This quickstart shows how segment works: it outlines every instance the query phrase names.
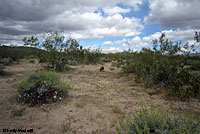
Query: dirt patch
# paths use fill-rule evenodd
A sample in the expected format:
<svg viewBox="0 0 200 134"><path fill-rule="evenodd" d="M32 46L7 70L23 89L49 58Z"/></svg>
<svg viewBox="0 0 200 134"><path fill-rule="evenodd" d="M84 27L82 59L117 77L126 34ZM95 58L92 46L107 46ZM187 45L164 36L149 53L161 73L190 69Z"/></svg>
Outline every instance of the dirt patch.
<svg viewBox="0 0 200 134"><path fill-rule="evenodd" d="M0 105L0 128L3 129L33 129L34 133L41 134L47 133L50 134L64 133L73 134L111 134L115 133L115 126L118 124L119 118L131 116L133 114L141 108L142 104L146 104L149 108L152 104L157 108L163 108L178 113L193 112L196 116L200 115L200 101L193 99L188 102L173 101L165 100L163 97L163 91L156 89L147 89L141 84L135 83L133 79L135 75L122 75L119 68L110 69L112 64L108 63L104 64L105 72L100 72L99 69L102 65L96 65L76 66L74 71L61 73L62 81L73 85L73 89L69 93L69 97L65 99L61 102L34 107L29 107L25 105L18 104L15 100L14 96L16 95L16 87L20 81L24 79L30 71L38 69L41 67L38 63L29 63L25 61L18 64L6 67L6 71L12 73L13 75L4 77L0 77ZM19 110L23 111L21 116L13 115Z"/></svg>

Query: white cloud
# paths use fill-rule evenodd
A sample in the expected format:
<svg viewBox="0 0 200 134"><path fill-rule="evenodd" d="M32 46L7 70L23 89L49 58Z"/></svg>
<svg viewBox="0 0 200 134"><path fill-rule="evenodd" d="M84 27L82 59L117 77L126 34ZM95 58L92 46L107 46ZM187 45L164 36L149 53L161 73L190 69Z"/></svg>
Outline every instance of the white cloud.
<svg viewBox="0 0 200 134"><path fill-rule="evenodd" d="M147 0L127 0L127 2L126 3L131 6L134 7L134 10L137 11L139 10L139 5L140 5L145 1ZM125 1L124 0L124 2L125 2Z"/></svg>
<svg viewBox="0 0 200 134"><path fill-rule="evenodd" d="M70 30L65 31L68 33L66 35L80 39L87 38L94 38L113 37L125 37L139 35L144 27L141 23L141 20L133 17L134 18L125 18L121 16L123 15L117 14L110 16L105 17L103 16L99 13L87 13L89 12L83 13L71 14L68 12L63 13L63 14L58 16L54 19L56 25L56 21L60 26L66 27Z"/></svg>
<svg viewBox="0 0 200 134"><path fill-rule="evenodd" d="M196 29L195 30L193 29L183 30L177 29L179 30L164 30L160 32L157 32L151 35L141 38L138 36L133 37L132 39L128 39L124 38L124 39L113 42L108 42L111 44L116 44L120 45L120 44L124 47L142 47L147 47L153 43L152 40L159 39L162 33L165 33L166 35L165 39L166 38L172 41L180 41L184 42L187 41L191 44L194 44L196 46L200 46L200 43L195 43L194 38L194 32L196 31L200 31L200 30Z"/></svg>
<svg viewBox="0 0 200 134"><path fill-rule="evenodd" d="M105 41L105 43L104 41L102 45L105 46L109 45L113 45L113 42L111 41Z"/></svg>
<svg viewBox="0 0 200 134"><path fill-rule="evenodd" d="M132 18L122 17L121 13L126 13L130 12L134 7L135 11L137 7L143 3L144 0L86 0L82 1L78 0L61 0L57 1L53 0L33 0L23 1L25 0L7 1L1 0L0 9L0 31L1 37L5 36L12 35L10 39L12 39L12 36L31 35L42 33L52 28L57 29L65 29L66 35L80 39L87 38L91 38L114 37L125 37L139 35L143 27L141 20L133 17ZM103 9L109 15L105 16L102 13L98 12L97 13L98 9ZM120 3L129 6L125 9L116 5ZM49 10L43 10L47 8ZM0 39L0 43L2 42Z"/></svg>
<svg viewBox="0 0 200 134"><path fill-rule="evenodd" d="M109 15L117 14L122 13L127 13L131 11L131 9L126 9L116 6L114 7L107 7L103 8L104 13L105 13Z"/></svg>
<svg viewBox="0 0 200 134"><path fill-rule="evenodd" d="M122 46L125 47L130 47L125 43L123 43Z"/></svg>
<svg viewBox="0 0 200 134"><path fill-rule="evenodd" d="M150 23L157 23L161 25L161 27L168 28L175 28L175 29L179 28L183 29L190 28L199 29L200 27L199 22L200 24L200 11L199 13L200 5L199 0L148 0L149 2L150 13L149 14L144 20L145 22Z"/></svg>
<svg viewBox="0 0 200 134"><path fill-rule="evenodd" d="M142 42L137 44L136 43L136 47L139 47L137 48L142 47L146 47L151 44L143 42Z"/></svg>
<svg viewBox="0 0 200 134"><path fill-rule="evenodd" d="M140 43L141 42L141 38L138 36L137 36L133 38L131 42L132 43Z"/></svg>
<svg viewBox="0 0 200 134"><path fill-rule="evenodd" d="M124 39L115 41L114 43L113 41L113 44L117 44L118 45L126 42L127 40L125 37Z"/></svg>
<svg viewBox="0 0 200 134"><path fill-rule="evenodd" d="M187 43L188 41L189 45L194 45L196 47L200 47L200 42L197 42L193 40L188 40Z"/></svg>
<svg viewBox="0 0 200 134"><path fill-rule="evenodd" d="M166 33L166 37L170 40L189 40L194 39L194 35L195 31L199 31L199 29L194 29L182 30L178 29L174 31L172 30L167 30L161 31L165 33Z"/></svg>
<svg viewBox="0 0 200 134"><path fill-rule="evenodd" d="M99 45L95 44L93 45L89 45L84 48L89 49L93 50L97 49L97 46Z"/></svg>
<svg viewBox="0 0 200 134"><path fill-rule="evenodd" d="M118 47L112 47L108 48L103 48L102 51L104 53L110 53L123 52L123 50Z"/></svg>

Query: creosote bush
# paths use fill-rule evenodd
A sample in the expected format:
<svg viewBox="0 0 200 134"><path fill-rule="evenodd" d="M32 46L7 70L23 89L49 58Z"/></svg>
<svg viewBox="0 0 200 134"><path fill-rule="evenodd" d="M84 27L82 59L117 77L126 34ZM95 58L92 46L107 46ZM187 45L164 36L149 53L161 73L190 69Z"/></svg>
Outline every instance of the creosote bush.
<svg viewBox="0 0 200 134"><path fill-rule="evenodd" d="M42 63L46 63L46 69L55 71L60 72L65 71L65 67L68 65L90 64L91 64L100 62L100 58L101 54L99 50L93 51L89 49L85 49L81 46L79 45L79 41L71 38L65 39L64 33L63 32L65 31L57 32L50 31L45 34L44 42L39 42L38 38L33 36L28 38L24 37L23 41L25 46L31 46L37 48L44 48L42 49L44 50L39 53L38 54L39 62Z"/></svg>
<svg viewBox="0 0 200 134"><path fill-rule="evenodd" d="M199 64L198 62L199 56L194 57L190 56L191 52L195 52L194 45L184 44L186 45L181 45L181 43L174 43L165 38L165 34L162 34L159 40L154 40L153 50L149 48L144 48L139 52L125 52L119 57L117 61L121 66L125 74L126 73L133 73L136 75L135 79L137 82L141 82L145 83L146 87L150 87L155 85L167 88L167 97L179 98L183 100L187 99L191 97L197 97L200 95L200 91L199 80L198 81L199 76L194 73L190 73L193 71L199 72L198 68Z"/></svg>
<svg viewBox="0 0 200 134"><path fill-rule="evenodd" d="M10 58L2 58L4 59L0 59L0 64L4 64L2 65L7 66L11 64L12 63L12 59Z"/></svg>
<svg viewBox="0 0 200 134"><path fill-rule="evenodd" d="M25 103L31 106L47 103L53 102L61 100L68 95L68 91L71 87L70 86L65 84L60 81L60 76L58 73L54 72L38 71L40 72L34 72L30 73L27 79L23 81L19 84L18 90L19 96L18 94L17 98L20 102Z"/></svg>
<svg viewBox="0 0 200 134"><path fill-rule="evenodd" d="M35 63L35 60L34 59L30 59L29 62L31 63Z"/></svg>
<svg viewBox="0 0 200 134"><path fill-rule="evenodd" d="M4 69L3 71L4 67L3 64L0 64L0 75L3 75L4 73Z"/></svg>
<svg viewBox="0 0 200 134"><path fill-rule="evenodd" d="M127 121L120 120L120 127L116 127L117 133L120 134L166 134L199 134L200 132L200 121L196 122L194 121L192 116L191 115L184 118L180 116L178 117L173 116L171 115L167 112L163 110L159 110L155 111L152 107L149 111L145 108L143 108L139 113L135 114L134 119L131 119Z"/></svg>

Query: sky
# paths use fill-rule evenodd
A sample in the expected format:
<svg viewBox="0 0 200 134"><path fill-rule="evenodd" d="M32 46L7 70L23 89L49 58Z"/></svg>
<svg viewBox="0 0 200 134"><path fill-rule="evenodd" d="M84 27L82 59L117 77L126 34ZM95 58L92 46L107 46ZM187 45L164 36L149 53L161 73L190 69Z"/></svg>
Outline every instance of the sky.
<svg viewBox="0 0 200 134"><path fill-rule="evenodd" d="M96 49L100 48L104 53L113 52L121 52L130 48L135 51L139 51L143 47L147 47L152 48L152 39L158 39L163 31L166 35L166 38L173 41L177 41L194 43L194 35L195 31L200 32L200 0L0 0L0 44L11 45L23 45L22 39L32 35L40 37L43 37L45 32L49 30L59 30L64 29L64 34L66 39L70 37L79 40L79 44L85 48ZM199 44L195 44L198 51L199 49Z"/></svg>

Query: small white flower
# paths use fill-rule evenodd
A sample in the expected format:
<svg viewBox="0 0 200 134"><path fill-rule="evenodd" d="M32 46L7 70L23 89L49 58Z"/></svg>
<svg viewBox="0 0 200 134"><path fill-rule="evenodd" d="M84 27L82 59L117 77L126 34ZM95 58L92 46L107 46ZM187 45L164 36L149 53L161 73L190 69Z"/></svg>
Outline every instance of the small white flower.
<svg viewBox="0 0 200 134"><path fill-rule="evenodd" d="M62 100L61 96L59 99Z"/></svg>
<svg viewBox="0 0 200 134"><path fill-rule="evenodd" d="M57 91L55 91L55 94L57 94Z"/></svg>
<svg viewBox="0 0 200 134"><path fill-rule="evenodd" d="M56 97L57 96L52 97L55 99Z"/></svg>

